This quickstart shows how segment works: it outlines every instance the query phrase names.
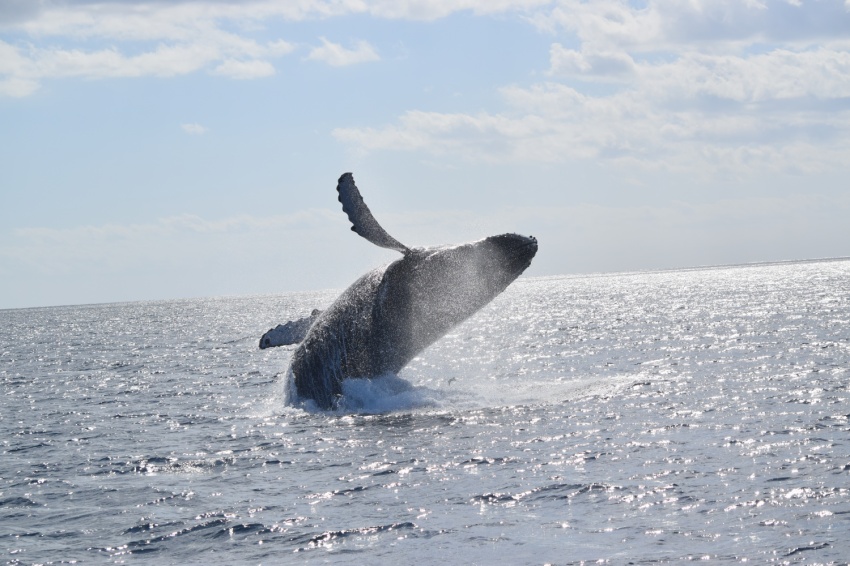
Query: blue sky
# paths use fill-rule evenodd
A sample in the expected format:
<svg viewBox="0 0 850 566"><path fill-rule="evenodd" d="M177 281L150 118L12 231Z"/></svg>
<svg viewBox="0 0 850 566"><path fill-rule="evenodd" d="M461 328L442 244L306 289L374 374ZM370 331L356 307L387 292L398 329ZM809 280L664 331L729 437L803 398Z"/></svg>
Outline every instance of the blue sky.
<svg viewBox="0 0 850 566"><path fill-rule="evenodd" d="M235 295L344 287L369 268L396 257L351 234L333 189L340 173L352 170L369 206L389 232L410 247L454 243L504 232L534 234L541 248L527 275L535 276L846 256L850 250L850 1L544 1L540 0L390 1L54 1L6 0L0 10L0 308L219 295Z"/></svg>

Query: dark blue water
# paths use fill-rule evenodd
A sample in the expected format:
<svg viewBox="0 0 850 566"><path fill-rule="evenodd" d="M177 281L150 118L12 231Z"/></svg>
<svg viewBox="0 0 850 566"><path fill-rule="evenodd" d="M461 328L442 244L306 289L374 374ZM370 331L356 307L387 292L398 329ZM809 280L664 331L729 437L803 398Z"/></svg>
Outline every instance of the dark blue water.
<svg viewBox="0 0 850 566"><path fill-rule="evenodd" d="M707 558L714 562L795 563L847 563L850 543L850 260L517 281L488 307L425 352L398 376L348 383L344 412L310 413L286 406L285 371L292 348L257 349L258 337L272 326L329 304L336 293L187 300L0 311L0 550L8 564L61 563L425 563L652 563Z"/></svg>

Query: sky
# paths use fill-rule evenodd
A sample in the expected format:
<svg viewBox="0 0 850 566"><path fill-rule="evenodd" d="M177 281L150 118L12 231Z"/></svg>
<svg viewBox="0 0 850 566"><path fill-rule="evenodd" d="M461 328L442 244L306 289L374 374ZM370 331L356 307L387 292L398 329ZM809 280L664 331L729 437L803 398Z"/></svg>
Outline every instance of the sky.
<svg viewBox="0 0 850 566"><path fill-rule="evenodd" d="M0 5L0 309L344 288L368 270L398 258L397 253L377 248L351 232L334 192L338 176L350 170L374 214L387 231L409 247L459 243L509 231L536 236L540 247L527 276L612 272L850 256L850 0L554 0L1 0Z"/></svg>

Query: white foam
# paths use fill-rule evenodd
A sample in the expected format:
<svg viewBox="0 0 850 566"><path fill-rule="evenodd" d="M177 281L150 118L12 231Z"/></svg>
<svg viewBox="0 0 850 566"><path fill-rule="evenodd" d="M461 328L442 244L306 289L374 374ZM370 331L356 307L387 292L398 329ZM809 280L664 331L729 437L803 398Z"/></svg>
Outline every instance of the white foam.
<svg viewBox="0 0 850 566"><path fill-rule="evenodd" d="M387 374L376 378L348 379L342 383L343 394L333 414L381 414L395 412L408 412L423 409L462 409L503 406L532 405L567 402L594 397L615 395L637 381L635 374L572 380L567 382L556 380L524 380L519 377L511 387L470 378L466 384L454 379L448 383L442 382L437 389L423 385L415 385L393 374ZM294 389L294 382L291 375L283 375L275 387L274 402L281 403L289 410L301 410L311 413L325 413L311 399L299 399Z"/></svg>
<svg viewBox="0 0 850 566"><path fill-rule="evenodd" d="M442 406L442 396L440 392L421 386L415 386L392 373L377 377L345 380L342 385L343 395L340 399L336 409L331 413L342 414L378 414L411 411L424 408L432 408ZM328 412L321 409L310 399L300 399L295 390L291 373L286 372L275 386L273 397L276 403L286 406L291 410L301 410L311 413L319 413Z"/></svg>
<svg viewBox="0 0 850 566"><path fill-rule="evenodd" d="M393 374L387 374L376 378L366 379L348 379L343 382L343 394L337 410L346 413L350 412L371 414L413 410L428 407L435 407L440 405L439 392L423 387L417 387Z"/></svg>

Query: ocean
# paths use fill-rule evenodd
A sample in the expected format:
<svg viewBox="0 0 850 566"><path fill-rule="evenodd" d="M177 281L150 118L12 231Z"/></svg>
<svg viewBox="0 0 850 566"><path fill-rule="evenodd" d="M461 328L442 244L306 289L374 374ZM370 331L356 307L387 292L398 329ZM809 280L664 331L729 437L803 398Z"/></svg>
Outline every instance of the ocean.
<svg viewBox="0 0 850 566"><path fill-rule="evenodd" d="M291 404L286 370L293 346L259 350L258 339L268 328L328 306L340 291L7 310L0 311L0 549L7 564L134 563L171 564L436 564L660 564L703 559L713 563L848 564L850 547L850 259L664 271L520 279L485 308L421 354L399 374L346 382L343 406L335 412L306 411Z"/></svg>

